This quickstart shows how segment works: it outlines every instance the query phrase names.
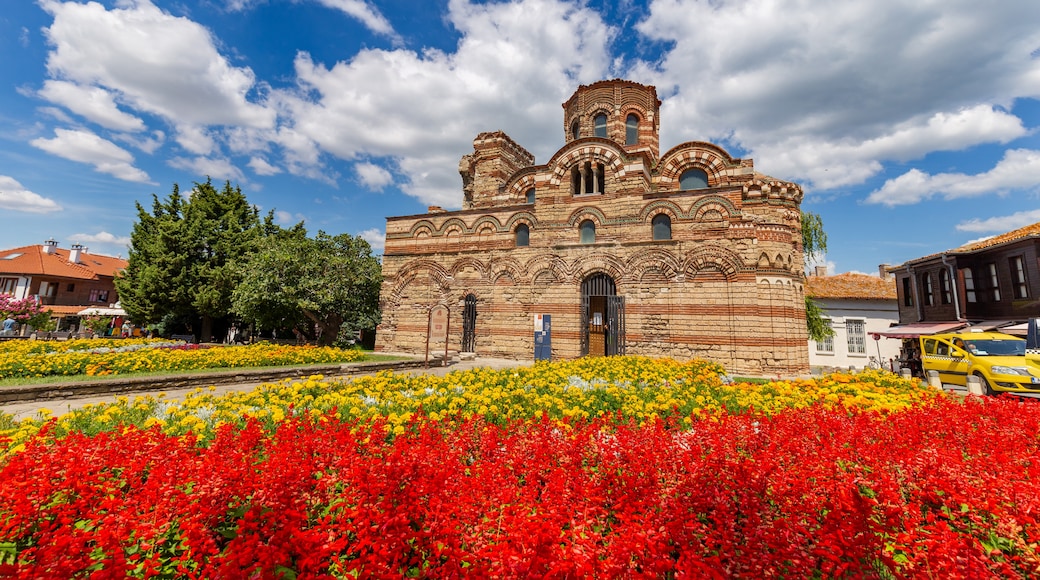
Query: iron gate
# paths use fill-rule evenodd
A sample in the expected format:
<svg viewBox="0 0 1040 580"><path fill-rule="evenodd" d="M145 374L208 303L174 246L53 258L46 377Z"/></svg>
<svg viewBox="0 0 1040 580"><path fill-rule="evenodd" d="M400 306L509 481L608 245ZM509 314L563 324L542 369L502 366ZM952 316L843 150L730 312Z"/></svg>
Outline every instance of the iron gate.
<svg viewBox="0 0 1040 580"><path fill-rule="evenodd" d="M590 354L590 329L595 328L596 333L603 333L603 354L609 356L625 354L625 335L624 296L616 296L616 285L610 276L600 273L586 278L581 284L581 355L585 356ZM604 307L603 320L592 319L591 308L594 302Z"/></svg>
<svg viewBox="0 0 1040 580"><path fill-rule="evenodd" d="M475 332L477 313L477 308L476 310L477 300L474 294L469 294L464 298L463 321L462 352L475 352Z"/></svg>

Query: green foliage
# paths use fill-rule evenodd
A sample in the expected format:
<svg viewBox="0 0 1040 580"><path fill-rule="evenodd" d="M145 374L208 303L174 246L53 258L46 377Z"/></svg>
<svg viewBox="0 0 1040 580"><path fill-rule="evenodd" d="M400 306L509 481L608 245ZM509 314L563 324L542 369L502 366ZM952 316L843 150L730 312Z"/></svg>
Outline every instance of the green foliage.
<svg viewBox="0 0 1040 580"><path fill-rule="evenodd" d="M827 235L823 228L822 218L817 214L802 212L801 217L801 224L803 244L803 249L807 263L826 254L827 247ZM821 342L835 335L834 331L824 318L822 308L810 296L805 295L805 306L807 330L810 339L817 342Z"/></svg>
<svg viewBox="0 0 1040 580"><path fill-rule="evenodd" d="M320 331L319 344L332 345L341 333L374 327L379 321L378 302L381 274L379 262L371 253L370 245L361 237L348 234L332 236L320 231L314 238L308 238L302 225L264 238L258 250L240 263L238 271L241 281L233 293L234 313L264 328L296 327L310 330L316 326Z"/></svg>
<svg viewBox="0 0 1040 580"><path fill-rule="evenodd" d="M238 281L236 263L255 249L261 238L272 226L270 217L262 223L257 211L238 188L228 182L218 191L208 179L203 183L196 183L187 199L182 196L176 183L169 197L161 201L154 194L151 213L137 203L138 219L132 231L127 269L115 281L122 305L131 319L140 324L161 324L171 327L202 319L201 337L206 340L210 336L212 320L227 317L231 310L231 294Z"/></svg>

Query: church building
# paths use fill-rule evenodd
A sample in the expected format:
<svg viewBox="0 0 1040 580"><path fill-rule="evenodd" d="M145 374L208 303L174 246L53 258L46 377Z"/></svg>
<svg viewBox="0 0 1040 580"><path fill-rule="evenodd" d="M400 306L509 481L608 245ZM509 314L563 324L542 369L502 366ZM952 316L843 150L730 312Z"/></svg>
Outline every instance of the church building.
<svg viewBox="0 0 1040 580"><path fill-rule="evenodd" d="M437 348L521 360L626 354L709 359L723 364L730 373L775 376L809 372L803 291L803 260L800 223L800 186L755 172L752 160L735 158L715 144L688 140L662 154L659 149L660 102L655 87L624 80L608 80L581 87L563 104L563 146L546 162L536 165L534 156L501 131L477 135L473 152L461 158L462 210L447 211L432 205L426 214L387 218L381 299L382 321L377 332L377 350L391 352L437 352ZM448 315L436 325L430 323L434 308Z"/></svg>

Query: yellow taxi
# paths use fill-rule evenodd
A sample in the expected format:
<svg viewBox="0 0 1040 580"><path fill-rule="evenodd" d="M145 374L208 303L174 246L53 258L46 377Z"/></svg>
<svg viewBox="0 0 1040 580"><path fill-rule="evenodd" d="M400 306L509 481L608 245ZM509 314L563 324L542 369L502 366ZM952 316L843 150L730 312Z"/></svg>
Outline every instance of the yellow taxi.
<svg viewBox="0 0 1040 580"><path fill-rule="evenodd" d="M922 369L926 372L932 370L938 371L941 383L966 386L966 376L973 375L980 377L984 390L988 395L1001 392L1040 393L1040 361L1026 354L1026 341L1018 337L996 332L960 332L919 337Z"/></svg>

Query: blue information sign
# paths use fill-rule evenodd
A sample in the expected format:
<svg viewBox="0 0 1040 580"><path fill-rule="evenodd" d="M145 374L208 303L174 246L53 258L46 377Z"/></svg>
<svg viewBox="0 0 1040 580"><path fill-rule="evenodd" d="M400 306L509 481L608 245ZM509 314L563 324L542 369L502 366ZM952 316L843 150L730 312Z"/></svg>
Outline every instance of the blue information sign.
<svg viewBox="0 0 1040 580"><path fill-rule="evenodd" d="M546 314L536 314L534 320L534 331L535 345L534 360L551 360L552 355L551 350L551 316Z"/></svg>

